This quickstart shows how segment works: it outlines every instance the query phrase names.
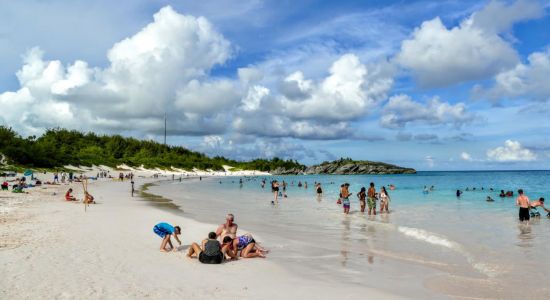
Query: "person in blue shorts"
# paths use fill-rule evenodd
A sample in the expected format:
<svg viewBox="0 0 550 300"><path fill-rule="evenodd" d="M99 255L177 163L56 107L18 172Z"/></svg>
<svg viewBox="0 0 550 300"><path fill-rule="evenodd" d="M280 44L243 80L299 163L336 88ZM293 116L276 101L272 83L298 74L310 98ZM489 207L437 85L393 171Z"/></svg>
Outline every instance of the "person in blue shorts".
<svg viewBox="0 0 550 300"><path fill-rule="evenodd" d="M178 226L173 226L167 223L162 222L155 225L153 229L156 234L163 239L161 243L160 250L162 252L167 252L175 249L171 241L172 234L180 246L182 244L178 237L181 233L181 228ZM166 248L169 244L170 248L168 251Z"/></svg>

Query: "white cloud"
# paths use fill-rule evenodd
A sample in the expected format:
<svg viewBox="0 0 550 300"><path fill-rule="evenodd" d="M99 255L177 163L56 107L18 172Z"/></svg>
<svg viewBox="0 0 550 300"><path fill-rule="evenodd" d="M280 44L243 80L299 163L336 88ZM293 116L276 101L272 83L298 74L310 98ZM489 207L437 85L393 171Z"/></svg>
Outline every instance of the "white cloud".
<svg viewBox="0 0 550 300"><path fill-rule="evenodd" d="M309 80L305 80L303 74L299 72L292 74L285 79L287 85L293 83L295 87L295 94L302 94L298 97L288 97L288 90L286 96L282 98L281 104L286 114L293 118L302 119L323 119L337 121L351 120L365 115L368 111L385 99L393 83L393 78L380 68L370 70L359 61L358 57L352 54L347 54L342 56L332 64L329 75L321 82L316 84Z"/></svg>
<svg viewBox="0 0 550 300"><path fill-rule="evenodd" d="M128 130L138 129L144 133L159 132L163 125L162 115L167 112L173 128L171 133L195 134L225 131L229 122L224 114L240 103L240 95L233 82L208 78L209 72L216 65L223 64L231 55L230 44L205 18L181 15L168 6L155 13L153 21L136 34L117 43L108 51L109 65L105 68L90 68L86 62L78 60L65 66L58 60L44 60L42 51L37 48L31 49L24 57L24 64L17 74L20 86L19 91L0 93L2 107L9 107L9 113L2 116L4 121L23 133L37 133L45 127L58 126L81 129Z"/></svg>
<svg viewBox="0 0 550 300"><path fill-rule="evenodd" d="M531 161L537 160L536 154L530 150L525 148L517 141L510 140L506 140L504 146L494 148L487 151L487 156L489 160L501 162Z"/></svg>
<svg viewBox="0 0 550 300"><path fill-rule="evenodd" d="M435 165L435 159L431 156L426 156L424 159L426 163L429 168L433 168Z"/></svg>
<svg viewBox="0 0 550 300"><path fill-rule="evenodd" d="M396 61L405 68L411 70L413 74L423 86L443 86L490 77L515 65L518 61L518 55L509 42L503 39L500 34L506 31L516 22L536 18L542 15L543 10L536 1L518 1L513 4L508 5L498 1L493 1L481 10L473 14L459 25L449 29L444 25L439 17L423 22L420 27L416 28L411 38L402 42L400 53L396 57Z"/></svg>
<svg viewBox="0 0 550 300"><path fill-rule="evenodd" d="M445 125L451 125L458 128L473 121L476 116L472 113L467 112L466 107L464 103L451 104L447 102L442 102L439 98L435 97L430 100L424 105L413 100L408 95L400 94L391 97L383 109L380 121L381 126L388 128L402 128L409 124Z"/></svg>
<svg viewBox="0 0 550 300"><path fill-rule="evenodd" d="M462 152L460 156L462 160L467 161L472 161L472 158L470 154L466 152Z"/></svg>
<svg viewBox="0 0 550 300"><path fill-rule="evenodd" d="M520 63L511 69L500 73L495 76L494 84L491 88L485 89L479 85L474 88L474 94L478 97L485 97L497 101L503 98L513 98L524 97L535 100L542 101L550 101L550 86L547 81L550 77L550 47L543 52L535 52L529 55L526 63Z"/></svg>

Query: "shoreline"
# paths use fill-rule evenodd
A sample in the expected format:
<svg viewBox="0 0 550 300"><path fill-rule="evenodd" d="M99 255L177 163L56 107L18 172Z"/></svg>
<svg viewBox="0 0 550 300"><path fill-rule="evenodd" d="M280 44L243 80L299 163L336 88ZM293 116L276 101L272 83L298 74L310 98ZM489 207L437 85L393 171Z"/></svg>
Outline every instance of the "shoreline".
<svg viewBox="0 0 550 300"><path fill-rule="evenodd" d="M277 299L282 296L295 298L319 295L319 299L340 298L355 298L367 292L374 297L393 298L397 297L369 288L359 288L336 283L319 286L317 282L293 275L268 259L244 259L215 266L199 264L198 260L185 258L185 251L190 243L202 240L209 231L215 230L217 225L198 222L171 211L150 205L150 201L137 201L131 197L129 184L108 180L91 182L89 189L99 204L91 205L85 213L81 205L64 201L62 191L70 185L58 186L56 195L41 196L18 208L8 226L2 226L1 235L4 241L12 240L17 246L0 248L0 265L4 274L8 274L0 284L0 297L5 299L50 298L150 298L157 299L180 296L204 299L232 299L236 298L255 299ZM160 253L157 248L161 240L151 231L155 223L163 221L182 226L182 244L175 253ZM135 185L140 187L155 180L138 178Z"/></svg>

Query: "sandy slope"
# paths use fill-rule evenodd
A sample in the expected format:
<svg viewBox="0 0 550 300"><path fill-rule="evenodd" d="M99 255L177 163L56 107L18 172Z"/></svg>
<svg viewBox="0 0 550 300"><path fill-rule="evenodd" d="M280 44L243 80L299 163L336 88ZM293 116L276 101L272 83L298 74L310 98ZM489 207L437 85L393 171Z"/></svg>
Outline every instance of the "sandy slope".
<svg viewBox="0 0 550 300"><path fill-rule="evenodd" d="M11 214L3 214L0 232L2 240L0 251L0 299L140 299L144 298L165 299L176 297L185 297L193 299L279 299L285 297L291 299L301 298L308 299L355 299L366 296L373 299L390 298L390 296L371 289L337 283L331 284L316 282L290 274L267 259L245 259L220 265L204 265L195 260L186 259L184 252L190 243L201 239L210 231L215 229L215 225L198 223L168 211L152 207L145 201L129 197L129 183L107 181L91 183L89 187L99 204L91 206L86 213L82 204L62 202L63 193L54 196L51 190L29 202ZM158 251L160 240L151 230L159 220L183 226L183 245L178 252L162 253ZM68 186L60 186L59 192L64 191ZM139 184L146 179L138 179Z"/></svg>

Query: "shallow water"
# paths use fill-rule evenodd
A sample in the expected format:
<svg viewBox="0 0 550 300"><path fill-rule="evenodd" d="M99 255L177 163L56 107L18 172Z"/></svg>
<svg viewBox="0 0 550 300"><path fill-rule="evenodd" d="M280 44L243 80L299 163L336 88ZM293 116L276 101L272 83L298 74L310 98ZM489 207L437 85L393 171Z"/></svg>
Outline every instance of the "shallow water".
<svg viewBox="0 0 550 300"><path fill-rule="evenodd" d="M420 172L414 175L342 176L278 176L273 178L289 182L288 196L272 206L269 182L273 177L267 177L268 184L262 190L259 177L243 178L243 184L239 185L239 178L231 177L212 179L166 182L150 188L151 192L172 199L184 211L183 215L205 222L222 223L227 212L235 213L238 225L256 235L261 243L272 250L268 258L298 273L321 280L339 281L370 286L413 298L439 298L447 296L482 298L515 298L546 299L550 298L550 290L546 288L550 264L550 219L541 211L542 217L526 226L518 224L514 197L498 198L499 191L523 188L531 199L550 196L550 171L517 171L513 172ZM391 192L390 214L368 216L359 212L359 204L356 195L351 197L351 215L344 215L336 200L340 183L348 182L354 194L371 181L377 186L393 184L398 188ZM318 199L312 184L317 181L322 183L324 194ZM476 191L465 192L459 199L455 195L456 189L464 189L476 187ZM426 195L421 191L425 185L436 188ZM308 182L308 189L297 187L297 181ZM485 202L486 196L491 196L496 202Z"/></svg>

